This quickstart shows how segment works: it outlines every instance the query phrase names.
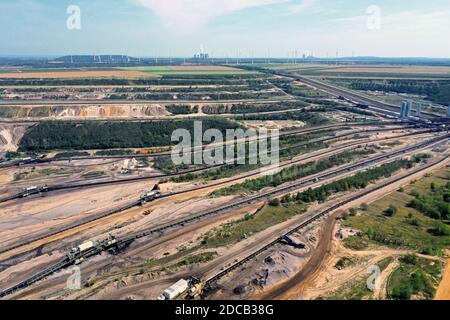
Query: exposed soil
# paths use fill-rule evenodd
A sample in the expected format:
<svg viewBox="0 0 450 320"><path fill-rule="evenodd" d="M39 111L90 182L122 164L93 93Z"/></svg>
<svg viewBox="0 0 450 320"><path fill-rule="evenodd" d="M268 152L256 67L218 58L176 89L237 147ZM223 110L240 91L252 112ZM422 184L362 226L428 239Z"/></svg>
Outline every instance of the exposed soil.
<svg viewBox="0 0 450 320"><path fill-rule="evenodd" d="M0 153L10 151L17 151L20 140L26 132L27 126L17 125L0 124Z"/></svg>
<svg viewBox="0 0 450 320"><path fill-rule="evenodd" d="M445 270L443 274L443 278L438 288L436 295L435 300L450 300L450 258L447 262L447 265Z"/></svg>

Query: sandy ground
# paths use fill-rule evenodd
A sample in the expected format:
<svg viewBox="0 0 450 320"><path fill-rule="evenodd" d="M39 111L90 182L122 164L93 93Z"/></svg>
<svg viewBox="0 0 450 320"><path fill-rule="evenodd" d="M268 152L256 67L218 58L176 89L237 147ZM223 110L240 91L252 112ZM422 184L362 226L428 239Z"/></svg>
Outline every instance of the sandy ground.
<svg viewBox="0 0 450 320"><path fill-rule="evenodd" d="M0 124L0 153L10 151L17 151L19 142L25 133L27 128L27 126L10 125L6 124Z"/></svg>
<svg viewBox="0 0 450 320"><path fill-rule="evenodd" d="M16 119L64 119L91 118L96 119L109 118L126 119L139 118L162 117L169 116L170 114L162 104L119 104L103 104L100 100L98 104L86 105L49 106L39 105L22 105L11 107L2 107L11 109L10 114Z"/></svg>
<svg viewBox="0 0 450 320"><path fill-rule="evenodd" d="M252 128L257 130L263 128L272 129L276 129L280 130L290 128L303 128L305 125L305 123L301 121L282 120L278 121L272 121L266 120L268 121L244 121L244 125L247 127Z"/></svg>
<svg viewBox="0 0 450 320"><path fill-rule="evenodd" d="M211 187L206 189L195 191L168 199L161 199L145 206L141 208L136 208L128 211L83 227L83 236L90 236L86 239L90 239L110 231L111 226L121 227L117 229L117 234L126 233L149 227L153 227L178 218L191 215L205 209L219 205L231 199L229 198L207 199L201 198L217 187ZM172 242L170 248L167 242L152 242L147 246L141 244L134 252L132 256L126 255L130 259L130 263L134 261L134 257L138 254L149 257L161 257L165 252L175 253L180 243L180 235L184 236L188 234L185 243L197 238L201 235L200 230L204 232L207 228L203 229L198 225L194 225L190 231L184 229L167 235ZM215 267L211 269L204 269L205 274L209 274L217 271ZM232 251L231 256L227 254L223 257L236 259L236 253ZM226 217L216 217L215 223L218 223L227 218ZM108 194L104 199L111 199L112 194ZM86 196L93 190L84 190ZM79 199L69 198L66 200L75 201L79 201ZM124 192L115 188L116 192L122 193ZM60 235L61 240L68 235ZM267 239L267 233L264 237L259 240ZM193 237L193 232L198 235ZM119 225L124 222L126 225ZM37 212L34 214L43 214ZM53 246L50 246L49 252ZM95 195L99 196L96 191ZM59 246L54 248L55 251ZM29 225L33 225L30 221ZM257 240L256 244L260 244ZM97 269L93 268L93 272ZM12 283L17 282L13 280Z"/></svg>
<svg viewBox="0 0 450 320"><path fill-rule="evenodd" d="M445 270L443 274L443 278L438 288L435 299L438 300L450 300L450 258L447 262L447 265Z"/></svg>
<svg viewBox="0 0 450 320"><path fill-rule="evenodd" d="M268 288L266 287L262 293L257 293L252 299L305 299L312 298L305 295L308 290L317 286L316 282L312 285L307 285L319 275L321 275L322 265L329 265L322 262L330 258L334 259L333 267L338 260L330 249L334 232L333 231L335 218L327 218L327 223L323 224L320 240L317 248L313 251L313 255L303 267L296 273L292 274L292 268L288 262L285 270L285 278L281 281L273 286ZM230 290L239 283L244 283L249 282L254 275L254 270L261 268L264 257L262 256L257 258L255 263L240 269L238 274L235 272L220 281L228 284L231 280L233 284L227 285L228 291L223 291L211 298L230 298ZM369 203L380 197L384 194L398 189L401 185L406 184L410 181L419 177L419 174L413 175L389 187L362 198L341 208L343 212L347 209L363 202ZM378 257L373 261L369 261L369 266L382 259ZM247 278L241 273L245 270L251 270L249 275L247 272ZM335 284L331 283L330 288L336 288ZM354 273L349 273L350 278L354 276ZM338 200L343 200L341 195ZM296 224L291 222L291 226ZM330 205L329 201L326 205ZM331 281L326 280L327 283Z"/></svg>
<svg viewBox="0 0 450 320"><path fill-rule="evenodd" d="M174 253L178 251L180 247L184 245L191 247L198 237L212 228L216 227L225 222L233 219L242 218L246 213L255 211L263 204L257 203L249 207L240 209L221 217L215 217L166 235L164 234L141 240L135 243L125 252L119 256L112 256L108 254L92 259L81 265L83 279L95 279L99 286L106 284L105 290L90 289L73 292L60 292L65 285L67 275L63 274L56 275L34 286L28 290L22 292L16 297L22 299L38 299L49 294L65 297L73 299L87 294L93 298L104 299L121 299L133 294L142 293L142 299L154 299L166 288L178 280L182 275L178 275L175 281L171 280L173 273L161 273L156 279L154 274L149 274L147 279L132 279L133 270L127 268L146 261L151 258L162 258L166 252ZM120 290L114 287L118 277L126 283ZM15 282L19 279L9 278L10 281ZM113 272L120 272L118 276ZM36 266L35 271L40 269Z"/></svg>
<svg viewBox="0 0 450 320"><path fill-rule="evenodd" d="M136 71L90 71L68 72L47 72L25 73L8 73L0 74L0 78L7 79L49 79L72 78L86 78L109 77L118 77L116 78L125 77L123 78L132 77L151 77L152 74Z"/></svg>
<svg viewBox="0 0 450 320"><path fill-rule="evenodd" d="M89 189L67 192L58 192L49 197L43 197L37 198L32 201L21 201L17 203L9 203L1 205L0 222L0 240L3 247L32 238L47 232L51 229L78 222L105 211L131 202L137 199L144 193L154 187L155 181L147 181L143 182L114 186L108 186L96 188L95 191Z"/></svg>
<svg viewBox="0 0 450 320"><path fill-rule="evenodd" d="M362 251L352 251L343 247L339 239L334 237L330 238L320 239L328 249L323 248L326 252L325 256L316 250L315 255L322 255L321 259L315 267L310 269L308 273L299 277L299 281L294 280L290 287L286 285L286 290L273 290L263 296L263 298L269 297L280 299L315 299L330 293L345 284L359 277L360 278L367 276L367 268L372 265L375 265L387 257L396 257L408 252L400 250L385 249ZM395 190L402 186L407 185L410 181L418 179L427 173L446 165L446 163L429 169L425 172L411 176L395 184L384 190L374 193L363 199L358 200L358 203L351 203L348 207L352 207L363 202L370 203ZM359 259L359 263L353 268L349 268L342 270L338 270L334 267L339 259L347 256L356 256L364 259ZM381 274L381 289L375 292L374 296L381 299L385 298L386 292L386 285L387 279L391 271L395 268L396 262L394 262ZM448 288L447 284L442 286L441 292L445 292ZM338 228L332 233L337 234Z"/></svg>

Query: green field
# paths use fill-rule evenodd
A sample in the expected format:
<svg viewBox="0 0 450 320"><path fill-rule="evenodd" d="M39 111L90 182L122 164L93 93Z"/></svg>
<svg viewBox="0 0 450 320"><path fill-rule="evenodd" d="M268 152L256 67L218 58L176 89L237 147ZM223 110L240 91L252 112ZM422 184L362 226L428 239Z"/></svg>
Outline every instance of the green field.
<svg viewBox="0 0 450 320"><path fill-rule="evenodd" d="M436 255L441 255L443 250L450 247L450 235L435 235L434 230L439 225L448 228L445 224L446 221L440 221L424 215L424 214L408 206L416 198L410 194L415 192L421 195L425 195L429 193L431 184L433 183L438 186L446 185L450 180L450 170L447 168L434 175L426 177L410 185L402 190L397 191L369 205L360 215L354 216L349 216L344 222L344 226L362 231L364 235L347 238L343 243L348 247L354 249L364 249L371 245L384 245L399 248L405 248L412 249L420 253ZM386 211L391 206L397 208L397 212L392 216L386 215Z"/></svg>
<svg viewBox="0 0 450 320"><path fill-rule="evenodd" d="M436 292L436 288L440 282L443 265L440 261L421 258L411 255L400 257L400 266L389 276L387 289L389 298L400 300L409 300L414 296L419 299L433 299Z"/></svg>
<svg viewBox="0 0 450 320"><path fill-rule="evenodd" d="M288 220L299 214L303 214L307 209L307 205L294 203L296 204L286 204L279 206L273 206L267 205L255 214L253 215L248 214L243 219L224 224L219 227L214 229L203 236L202 245L208 248L216 248L231 245L248 238L257 233Z"/></svg>
<svg viewBox="0 0 450 320"><path fill-rule="evenodd" d="M74 72L95 71L114 71L118 69L112 68L58 68L23 68L19 67L17 68L10 68L6 69L4 68L0 68L0 74L19 73L45 73L66 72Z"/></svg>
<svg viewBox="0 0 450 320"><path fill-rule="evenodd" d="M241 75L246 74L254 74L258 73L253 71L237 70L232 69L228 70L174 70L169 67L163 66L146 66L144 67L131 67L119 68L119 70L134 71L138 71L146 73L161 75L233 75L237 74Z"/></svg>

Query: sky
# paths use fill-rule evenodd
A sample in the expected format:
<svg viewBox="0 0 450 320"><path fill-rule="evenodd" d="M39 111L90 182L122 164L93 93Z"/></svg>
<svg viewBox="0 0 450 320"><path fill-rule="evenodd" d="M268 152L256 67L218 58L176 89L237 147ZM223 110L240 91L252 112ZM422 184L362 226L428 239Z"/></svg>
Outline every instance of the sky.
<svg viewBox="0 0 450 320"><path fill-rule="evenodd" d="M212 57L291 57L309 54L319 57L381 56L386 57L431 57L450 58L450 0L420 0L68 0L0 0L0 55L26 55L53 56L72 54L125 54L133 56L191 56L200 50L201 45Z"/></svg>

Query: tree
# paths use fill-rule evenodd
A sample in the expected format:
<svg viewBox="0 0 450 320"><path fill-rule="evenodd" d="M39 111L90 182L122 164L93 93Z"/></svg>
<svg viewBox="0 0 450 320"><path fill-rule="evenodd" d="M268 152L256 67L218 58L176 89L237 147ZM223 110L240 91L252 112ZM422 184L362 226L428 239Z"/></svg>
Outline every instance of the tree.
<svg viewBox="0 0 450 320"><path fill-rule="evenodd" d="M395 206L391 205L390 205L388 209L385 212L385 216L391 217L395 215L396 214L398 210Z"/></svg>
<svg viewBox="0 0 450 320"><path fill-rule="evenodd" d="M277 198L273 199L272 198L269 202L269 205L273 207L276 207L280 205L280 200Z"/></svg>

